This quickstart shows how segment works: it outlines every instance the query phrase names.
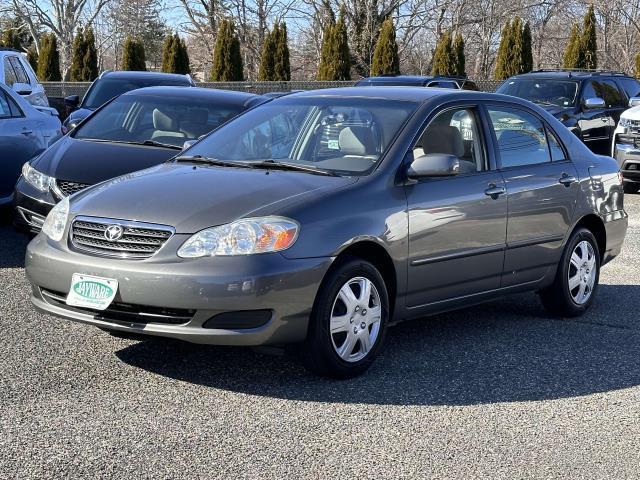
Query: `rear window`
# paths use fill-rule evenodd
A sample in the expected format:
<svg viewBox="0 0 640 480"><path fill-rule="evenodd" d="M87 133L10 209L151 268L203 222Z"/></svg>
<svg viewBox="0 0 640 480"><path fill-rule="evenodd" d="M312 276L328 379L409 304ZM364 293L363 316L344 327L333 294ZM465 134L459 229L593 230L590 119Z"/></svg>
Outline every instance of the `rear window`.
<svg viewBox="0 0 640 480"><path fill-rule="evenodd" d="M130 91L140 88L155 86L191 86L188 80L185 76L184 80L155 79L151 78L139 79L133 79L111 78L108 77L95 81L87 93L83 101L82 107L89 109L96 109L111 99L124 93Z"/></svg>

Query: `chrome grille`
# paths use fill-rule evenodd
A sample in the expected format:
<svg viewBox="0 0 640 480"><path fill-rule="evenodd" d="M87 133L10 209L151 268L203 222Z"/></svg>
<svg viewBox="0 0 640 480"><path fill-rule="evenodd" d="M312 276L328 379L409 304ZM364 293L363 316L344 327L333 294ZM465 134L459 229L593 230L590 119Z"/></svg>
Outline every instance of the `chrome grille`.
<svg viewBox="0 0 640 480"><path fill-rule="evenodd" d="M87 184L75 182L60 180L56 180L56 193L61 194L65 197L72 195L90 186L90 184Z"/></svg>
<svg viewBox="0 0 640 480"><path fill-rule="evenodd" d="M77 250L103 256L108 256L122 258L142 259L151 257L159 250L174 233L173 228L166 226L120 220L89 217L77 217L72 223L70 235L70 240L73 248ZM116 240L109 239L106 234L108 228L115 225L122 228L122 236Z"/></svg>

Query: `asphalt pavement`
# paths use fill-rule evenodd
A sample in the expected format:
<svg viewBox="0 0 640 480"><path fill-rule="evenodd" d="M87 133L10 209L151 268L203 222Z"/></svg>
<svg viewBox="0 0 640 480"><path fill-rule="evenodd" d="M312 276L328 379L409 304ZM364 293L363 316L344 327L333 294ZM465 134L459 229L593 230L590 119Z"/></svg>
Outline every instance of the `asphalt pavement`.
<svg viewBox="0 0 640 480"><path fill-rule="evenodd" d="M312 376L290 355L272 356L245 349L197 346L169 340L136 341L115 338L97 329L36 313L29 304L23 261L26 239L0 224L0 478L319 478L640 478L640 195L627 195L625 200L631 223L622 255L603 269L596 303L589 313L576 321L549 318L533 293L515 296L465 310L403 324L390 330L386 350L367 374L352 381L331 381Z"/></svg>

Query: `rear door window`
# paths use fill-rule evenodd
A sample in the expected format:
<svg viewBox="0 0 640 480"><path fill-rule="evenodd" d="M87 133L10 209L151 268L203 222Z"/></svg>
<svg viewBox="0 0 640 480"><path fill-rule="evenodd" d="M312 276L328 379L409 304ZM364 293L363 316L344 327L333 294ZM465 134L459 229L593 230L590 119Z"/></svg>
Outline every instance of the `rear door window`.
<svg viewBox="0 0 640 480"><path fill-rule="evenodd" d="M551 156L544 125L537 117L522 110L503 107L489 107L488 111L492 127L496 137L501 161L501 168L506 168L547 163L551 161Z"/></svg>
<svg viewBox="0 0 640 480"><path fill-rule="evenodd" d="M14 85L17 81L17 79L13 68L9 60L9 57L5 57L3 63L4 77L4 83L10 87Z"/></svg>
<svg viewBox="0 0 640 480"><path fill-rule="evenodd" d="M30 84L29 78L19 58L13 56L8 58L14 70L17 82L26 84Z"/></svg>

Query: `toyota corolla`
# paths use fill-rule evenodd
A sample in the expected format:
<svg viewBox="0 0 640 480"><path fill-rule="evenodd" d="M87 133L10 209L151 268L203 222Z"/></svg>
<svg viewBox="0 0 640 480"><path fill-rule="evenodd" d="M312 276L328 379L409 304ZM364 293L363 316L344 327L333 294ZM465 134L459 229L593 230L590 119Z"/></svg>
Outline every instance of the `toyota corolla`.
<svg viewBox="0 0 640 480"><path fill-rule="evenodd" d="M115 332L171 337L203 344L252 346L297 343L308 367L324 376L349 377L364 372L382 349L387 328L394 323L476 303L514 292L534 291L553 315L574 316L585 313L596 297L600 267L618 255L627 229L620 175L614 159L594 155L554 117L529 102L496 94L406 87L353 88L296 93L256 108L224 125L168 163L99 184L60 202L47 217L41 233L28 246L25 269L33 287L32 302L41 311Z"/></svg>

